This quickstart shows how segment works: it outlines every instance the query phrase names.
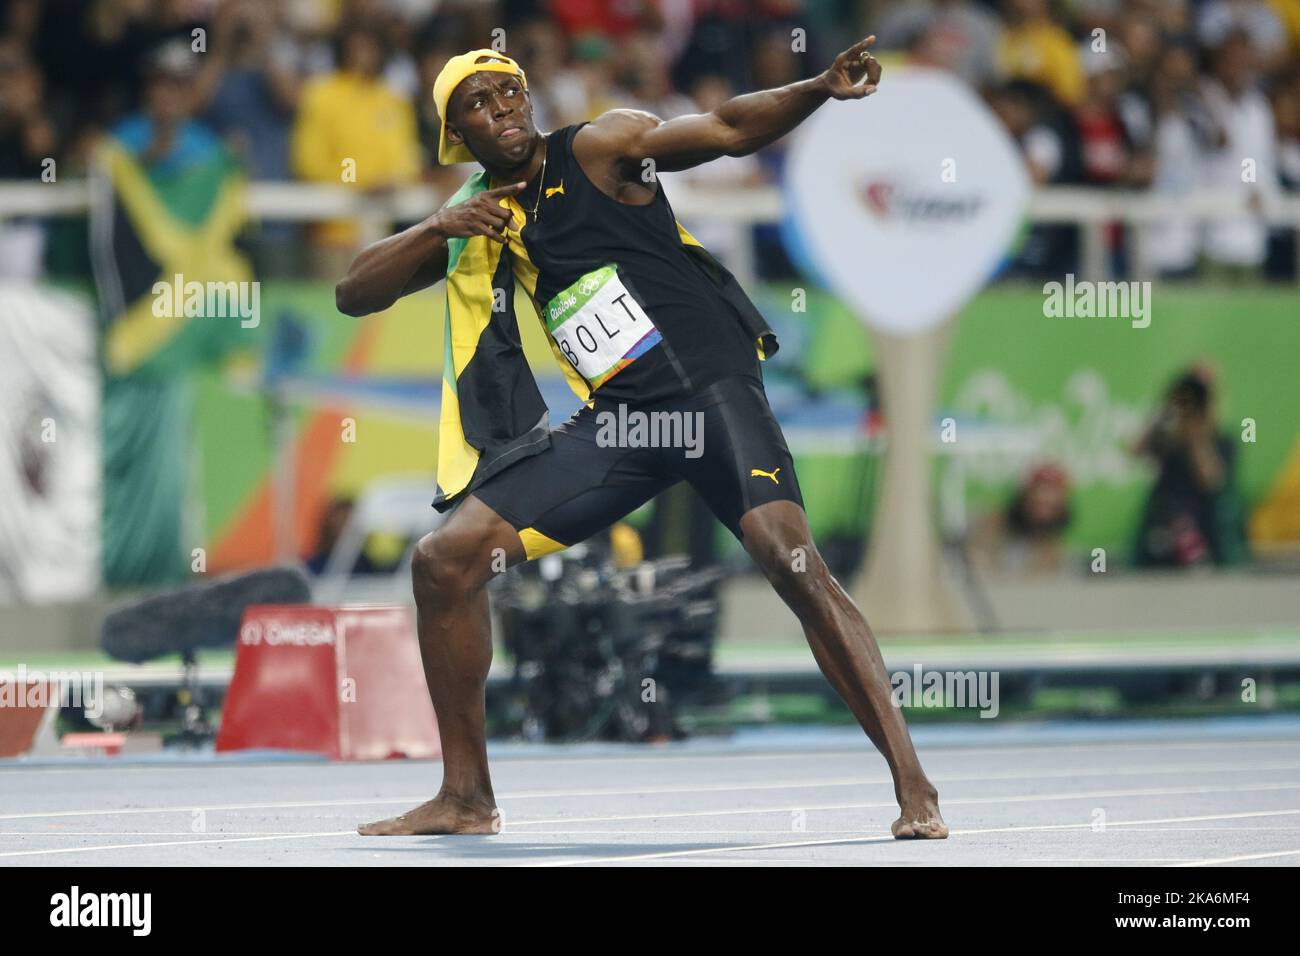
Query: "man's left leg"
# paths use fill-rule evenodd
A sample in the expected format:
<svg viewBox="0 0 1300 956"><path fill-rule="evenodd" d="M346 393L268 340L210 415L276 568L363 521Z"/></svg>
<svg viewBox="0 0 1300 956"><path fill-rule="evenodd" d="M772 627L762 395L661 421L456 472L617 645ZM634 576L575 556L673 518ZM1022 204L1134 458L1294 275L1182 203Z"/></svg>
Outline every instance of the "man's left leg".
<svg viewBox="0 0 1300 956"><path fill-rule="evenodd" d="M797 616L820 669L885 758L893 775L895 792L902 813L891 829L896 838L945 838L949 832L939 813L937 791L922 769L900 709L893 704L889 677L876 641L862 613L827 568L812 540L804 510L795 502L779 500L756 506L739 519L745 548L784 601Z"/></svg>
<svg viewBox="0 0 1300 956"><path fill-rule="evenodd" d="M939 814L936 789L923 773L900 709L893 704L889 677L876 642L861 612L828 570L812 540L791 455L758 376L741 376L718 382L702 391L690 407L699 417L700 442L691 456L678 461L679 472L694 486L717 516L741 541L780 596L798 617L819 667L889 764L902 814L891 829L898 838L944 838L949 833Z"/></svg>

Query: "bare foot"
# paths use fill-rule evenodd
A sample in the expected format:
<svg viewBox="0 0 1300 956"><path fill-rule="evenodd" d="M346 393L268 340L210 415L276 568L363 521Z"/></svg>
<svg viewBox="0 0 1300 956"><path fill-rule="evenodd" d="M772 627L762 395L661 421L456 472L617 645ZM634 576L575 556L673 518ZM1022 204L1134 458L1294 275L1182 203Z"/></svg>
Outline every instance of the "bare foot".
<svg viewBox="0 0 1300 956"><path fill-rule="evenodd" d="M360 835L375 836L457 834L492 834L500 831L500 818L490 798L484 802L468 802L441 795L397 817L358 826L357 831Z"/></svg>
<svg viewBox="0 0 1300 956"><path fill-rule="evenodd" d="M941 818L938 805L937 790L928 785L900 800L902 815L891 825L891 832L896 839L946 839L950 830Z"/></svg>

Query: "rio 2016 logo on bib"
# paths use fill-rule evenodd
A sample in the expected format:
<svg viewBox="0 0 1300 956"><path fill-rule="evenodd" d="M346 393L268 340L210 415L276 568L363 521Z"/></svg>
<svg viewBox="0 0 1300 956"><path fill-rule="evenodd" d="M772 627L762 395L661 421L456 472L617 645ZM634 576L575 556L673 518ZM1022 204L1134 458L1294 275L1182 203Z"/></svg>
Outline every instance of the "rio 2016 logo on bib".
<svg viewBox="0 0 1300 956"><path fill-rule="evenodd" d="M546 326L563 354L594 390L662 340L661 334L648 315L618 277L616 265L610 264L585 275L551 300L545 310Z"/></svg>

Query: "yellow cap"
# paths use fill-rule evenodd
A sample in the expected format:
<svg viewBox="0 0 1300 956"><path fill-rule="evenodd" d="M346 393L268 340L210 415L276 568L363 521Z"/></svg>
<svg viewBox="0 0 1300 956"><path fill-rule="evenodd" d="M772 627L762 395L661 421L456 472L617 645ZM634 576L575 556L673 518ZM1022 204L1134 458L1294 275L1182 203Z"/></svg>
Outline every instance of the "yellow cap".
<svg viewBox="0 0 1300 956"><path fill-rule="evenodd" d="M524 90L528 88L524 71L512 58L490 49L477 49L451 58L438 75L433 86L433 97L438 114L442 122L439 139L438 152L439 161L444 164L474 162L475 158L466 146L449 144L446 139L447 104L453 91L465 79L474 73L484 71L510 73L518 77Z"/></svg>

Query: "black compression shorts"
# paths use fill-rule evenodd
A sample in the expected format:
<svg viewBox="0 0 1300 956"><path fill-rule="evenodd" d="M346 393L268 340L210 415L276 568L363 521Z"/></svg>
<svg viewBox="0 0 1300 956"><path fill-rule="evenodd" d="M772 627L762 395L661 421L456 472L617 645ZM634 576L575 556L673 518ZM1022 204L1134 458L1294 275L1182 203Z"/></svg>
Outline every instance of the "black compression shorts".
<svg viewBox="0 0 1300 956"><path fill-rule="evenodd" d="M754 506L783 499L803 506L792 458L759 379L745 375L726 378L689 395L645 406L599 398L599 392L568 421L551 432L551 447L506 469L471 492L519 531L529 559L573 545L598 533L679 481L688 481L736 538L742 538L739 519Z"/></svg>

